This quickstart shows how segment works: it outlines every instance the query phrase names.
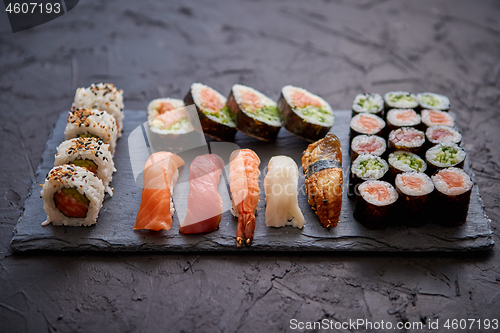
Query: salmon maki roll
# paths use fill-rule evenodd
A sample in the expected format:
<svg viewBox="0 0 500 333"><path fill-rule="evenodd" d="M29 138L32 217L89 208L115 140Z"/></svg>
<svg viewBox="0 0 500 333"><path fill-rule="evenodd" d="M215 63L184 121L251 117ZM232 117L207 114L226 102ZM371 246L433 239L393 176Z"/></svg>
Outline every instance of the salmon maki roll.
<svg viewBox="0 0 500 333"><path fill-rule="evenodd" d="M357 220L365 227L369 229L382 229L389 225L393 216L396 207L396 203L399 195L392 185L385 181L373 180L369 180L359 185L359 194L356 198L356 202L353 217Z"/></svg>
<svg viewBox="0 0 500 333"><path fill-rule="evenodd" d="M425 128L438 125L443 125L453 127L455 126L455 121L453 117L447 112L436 110L422 110L421 113L422 118L422 122Z"/></svg>
<svg viewBox="0 0 500 333"><path fill-rule="evenodd" d="M350 144L354 137L360 135L374 135L383 136L386 125L385 121L381 118L373 114L367 113L360 113L351 118L350 125Z"/></svg>
<svg viewBox="0 0 500 333"><path fill-rule="evenodd" d="M218 192L218 185L222 171L224 167L224 162L220 156L213 154L207 154L196 157L191 163L189 173L189 188L188 205L186 217L181 223L178 231L183 234L193 234L210 232L218 229L221 219L223 211L222 199Z"/></svg>
<svg viewBox="0 0 500 333"><path fill-rule="evenodd" d="M308 197L308 202L320 220L320 221L325 228L334 227L338 224L342 202L342 186L343 182L342 169L342 158L341 145L339 140L333 133L328 133L324 138L309 145L302 155L302 165L305 176L305 186Z"/></svg>
<svg viewBox="0 0 500 333"><path fill-rule="evenodd" d="M173 190L179 174L178 168L184 165L184 160L178 156L169 152L158 152L150 156L144 167L144 185L142 193L141 204L136 219L134 230L138 230L145 229L157 231L165 229L170 230L172 223L172 217L174 210L172 196Z"/></svg>
<svg viewBox="0 0 500 333"><path fill-rule="evenodd" d="M259 166L260 160L256 153L249 149L235 150L230 157L230 163L229 179L232 207L232 214L238 218L238 222L236 240L237 246L240 247L244 244L251 245L253 240L255 225L255 213L259 200L260 189L259 188L258 178L260 174Z"/></svg>

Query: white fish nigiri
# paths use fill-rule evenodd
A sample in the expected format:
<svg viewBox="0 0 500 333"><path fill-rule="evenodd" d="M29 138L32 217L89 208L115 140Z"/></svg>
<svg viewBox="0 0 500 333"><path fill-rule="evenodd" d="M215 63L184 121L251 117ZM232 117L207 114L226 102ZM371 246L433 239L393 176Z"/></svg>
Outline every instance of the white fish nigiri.
<svg viewBox="0 0 500 333"><path fill-rule="evenodd" d="M287 156L275 156L269 161L267 174L264 180L264 185L266 197L266 205L265 220L267 226L280 227L287 225L291 225L298 228L302 228L305 221L302 213L298 205L298 189L297 191L299 173L297 165L293 159Z"/></svg>

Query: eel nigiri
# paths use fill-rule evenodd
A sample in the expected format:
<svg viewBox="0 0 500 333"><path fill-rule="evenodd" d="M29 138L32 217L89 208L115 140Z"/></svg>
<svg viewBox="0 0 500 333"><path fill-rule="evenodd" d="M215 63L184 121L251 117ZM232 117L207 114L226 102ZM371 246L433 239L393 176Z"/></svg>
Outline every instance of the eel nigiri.
<svg viewBox="0 0 500 333"><path fill-rule="evenodd" d="M174 211L172 196L173 190L179 174L178 168L184 165L184 160L177 155L167 152L158 152L151 155L145 165L144 170L144 184L142 194L141 204L135 221L134 230L147 229L157 231L165 229L170 230L172 223L172 215Z"/></svg>
<svg viewBox="0 0 500 333"><path fill-rule="evenodd" d="M218 229L223 211L222 199L218 192L218 185L221 174L224 167L224 162L220 156L213 154L206 154L197 157L191 162L189 173L189 190L187 214L185 218L180 225L179 232L184 234L207 233Z"/></svg>
<svg viewBox="0 0 500 333"><path fill-rule="evenodd" d="M305 186L308 197L308 202L316 213L324 227L335 227L339 220L342 202L342 186L343 182L342 173L342 155L340 141L334 134L328 133L325 137L309 145L302 155L302 164L305 177Z"/></svg>
<svg viewBox="0 0 500 333"><path fill-rule="evenodd" d="M260 193L258 179L260 172L259 168L260 160L256 153L249 149L235 150L230 157L230 164L229 179L232 207L232 212L234 216L238 217L238 222L236 238L237 247L241 247L244 244L251 245L253 238L255 226L255 213L259 200Z"/></svg>
<svg viewBox="0 0 500 333"><path fill-rule="evenodd" d="M268 164L268 171L264 181L264 185L266 197L266 207L265 218L267 226L280 227L287 225L291 225L298 228L302 228L305 221L302 213L298 205L298 193L297 188L299 175L297 166L294 160L287 156L273 156Z"/></svg>

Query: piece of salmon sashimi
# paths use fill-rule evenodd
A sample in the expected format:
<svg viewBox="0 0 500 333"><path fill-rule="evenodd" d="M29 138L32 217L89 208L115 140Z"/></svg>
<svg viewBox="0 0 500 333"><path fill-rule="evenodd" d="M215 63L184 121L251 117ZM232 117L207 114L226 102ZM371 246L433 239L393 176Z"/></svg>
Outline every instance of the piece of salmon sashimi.
<svg viewBox="0 0 500 333"><path fill-rule="evenodd" d="M184 165L184 160L177 155L167 152L158 152L151 155L145 165L143 174L144 182L141 202L134 227L135 230L147 229L157 231L171 228L172 222L172 216L174 212L172 196L173 190L179 174L178 168Z"/></svg>
<svg viewBox="0 0 500 333"><path fill-rule="evenodd" d="M192 161L189 171L189 189L188 204L186 216L180 225L179 232L185 234L207 233L218 229L221 219L223 211L222 199L218 192L218 185L222 171L224 167L224 162L220 156L213 154L206 154L197 157Z"/></svg>

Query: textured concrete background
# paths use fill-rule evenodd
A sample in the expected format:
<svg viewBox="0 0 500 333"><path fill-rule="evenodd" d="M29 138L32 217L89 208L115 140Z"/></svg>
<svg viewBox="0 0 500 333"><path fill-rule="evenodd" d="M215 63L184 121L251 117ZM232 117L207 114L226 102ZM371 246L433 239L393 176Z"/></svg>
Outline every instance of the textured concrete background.
<svg viewBox="0 0 500 333"><path fill-rule="evenodd" d="M348 109L355 93L367 91L384 92L390 90L435 91L449 96L463 134L489 217L498 243L500 168L499 98L500 86L500 2L490 1L294 1L168 1L83 1L66 16L27 31L12 34L5 15L0 13L0 195L0 327L6 331L174 331L199 332L216 331L261 332L288 329L290 318L312 321L328 318L339 321L362 318L374 321L421 321L454 318L500 318L500 266L498 250L472 255L329 255L319 254L101 255L49 255L5 256L15 223L20 216L33 174L57 115L70 106L76 87L102 81L111 82L124 89L127 109L144 109L150 99L162 96L182 97L192 82L201 81L225 92L235 83L248 84L276 98L282 85L297 84L324 96L334 108Z"/></svg>

